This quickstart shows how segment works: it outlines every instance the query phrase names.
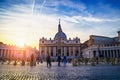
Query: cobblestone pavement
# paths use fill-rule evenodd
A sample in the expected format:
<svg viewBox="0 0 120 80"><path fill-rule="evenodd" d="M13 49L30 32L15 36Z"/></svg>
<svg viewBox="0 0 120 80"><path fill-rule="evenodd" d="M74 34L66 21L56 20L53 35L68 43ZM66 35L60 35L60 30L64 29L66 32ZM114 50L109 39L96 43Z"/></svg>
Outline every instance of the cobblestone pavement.
<svg viewBox="0 0 120 80"><path fill-rule="evenodd" d="M53 67L46 67L46 63L42 63L44 64L37 64L36 66L32 67L25 65L27 66L23 66L17 65L16 66L12 65L8 64L10 65L5 64L1 65L0 63L0 80L120 80L120 66L80 66L74 67L70 64L66 64L68 65L65 67L62 65L61 67L57 67L57 63L53 63L52 66Z"/></svg>

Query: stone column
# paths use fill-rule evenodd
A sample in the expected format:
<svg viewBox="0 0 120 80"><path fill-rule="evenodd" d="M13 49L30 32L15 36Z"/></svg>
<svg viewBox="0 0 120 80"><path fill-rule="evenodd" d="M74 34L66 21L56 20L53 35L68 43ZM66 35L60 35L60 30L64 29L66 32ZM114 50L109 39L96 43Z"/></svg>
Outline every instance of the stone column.
<svg viewBox="0 0 120 80"><path fill-rule="evenodd" d="M78 56L80 56L81 52L80 54L80 47L78 47L78 54L79 52Z"/></svg>
<svg viewBox="0 0 120 80"><path fill-rule="evenodd" d="M11 52L9 48L9 50L9 57L8 57L10 60Z"/></svg>
<svg viewBox="0 0 120 80"><path fill-rule="evenodd" d="M4 58L4 49L2 49L2 58Z"/></svg>
<svg viewBox="0 0 120 80"><path fill-rule="evenodd" d="M62 45L60 49L61 49L61 51L60 55L62 56Z"/></svg>
<svg viewBox="0 0 120 80"><path fill-rule="evenodd" d="M9 60L9 54L10 56L9 50L8 48L7 57Z"/></svg>
<svg viewBox="0 0 120 80"><path fill-rule="evenodd" d="M73 46L71 47L70 56L73 56Z"/></svg>
<svg viewBox="0 0 120 80"><path fill-rule="evenodd" d="M109 58L109 55L108 50L106 50L107 54L107 58Z"/></svg>
<svg viewBox="0 0 120 80"><path fill-rule="evenodd" d="M13 54L14 52L12 48L11 53L11 58L13 58Z"/></svg>
<svg viewBox="0 0 120 80"><path fill-rule="evenodd" d="M118 54L119 56L118 50L116 50L116 54L117 58L119 57Z"/></svg>
<svg viewBox="0 0 120 80"><path fill-rule="evenodd" d="M96 57L99 57L99 52L100 51L96 50Z"/></svg>
<svg viewBox="0 0 120 80"><path fill-rule="evenodd" d="M23 59L24 56L23 51L23 50L18 51L21 52L18 54L22 54L19 56Z"/></svg>
<svg viewBox="0 0 120 80"><path fill-rule="evenodd" d="M115 58L115 53L113 49L113 58Z"/></svg>
<svg viewBox="0 0 120 80"><path fill-rule="evenodd" d="M6 49L4 49L4 59L6 56Z"/></svg>
<svg viewBox="0 0 120 80"><path fill-rule="evenodd" d="M69 47L69 56L71 56L71 47Z"/></svg>
<svg viewBox="0 0 120 80"><path fill-rule="evenodd" d="M17 50L13 50L13 57L15 57L16 51Z"/></svg>
<svg viewBox="0 0 120 80"><path fill-rule="evenodd" d="M2 49L0 49L0 59L2 56Z"/></svg>
<svg viewBox="0 0 120 80"><path fill-rule="evenodd" d="M53 47L53 56L56 56L56 47Z"/></svg>
<svg viewBox="0 0 120 80"><path fill-rule="evenodd" d="M55 51L55 56L57 57L58 50L56 45L55 49L56 53Z"/></svg>
<svg viewBox="0 0 120 80"><path fill-rule="evenodd" d="M114 53L113 52L115 51L111 50L111 58L115 57L114 56Z"/></svg>
<svg viewBox="0 0 120 80"><path fill-rule="evenodd" d="M67 56L66 54L67 52L66 47L64 47L64 55Z"/></svg>
<svg viewBox="0 0 120 80"><path fill-rule="evenodd" d="M7 48L6 50L6 58L8 58L9 54L9 50Z"/></svg>
<svg viewBox="0 0 120 80"><path fill-rule="evenodd" d="M117 51L115 49L114 53L115 59L117 56Z"/></svg>
<svg viewBox="0 0 120 80"><path fill-rule="evenodd" d="M1 56L3 59L4 55L4 49L3 48L1 52L2 54Z"/></svg>
<svg viewBox="0 0 120 80"><path fill-rule="evenodd" d="M5 53L5 58L7 58L8 54L8 50L6 48Z"/></svg>
<svg viewBox="0 0 120 80"><path fill-rule="evenodd" d="M42 47L39 47L39 53L41 56L42 51Z"/></svg>
<svg viewBox="0 0 120 80"><path fill-rule="evenodd" d="M51 57L51 46L49 46L49 54Z"/></svg>
<svg viewBox="0 0 120 80"><path fill-rule="evenodd" d="M74 46L73 48L73 56L75 56L76 52L76 48Z"/></svg>
<svg viewBox="0 0 120 80"><path fill-rule="evenodd" d="M45 48L43 49L44 51L43 53L46 57L47 51L47 47L43 47Z"/></svg>
<svg viewBox="0 0 120 80"><path fill-rule="evenodd" d="M1 49L1 59L3 56L3 49Z"/></svg>

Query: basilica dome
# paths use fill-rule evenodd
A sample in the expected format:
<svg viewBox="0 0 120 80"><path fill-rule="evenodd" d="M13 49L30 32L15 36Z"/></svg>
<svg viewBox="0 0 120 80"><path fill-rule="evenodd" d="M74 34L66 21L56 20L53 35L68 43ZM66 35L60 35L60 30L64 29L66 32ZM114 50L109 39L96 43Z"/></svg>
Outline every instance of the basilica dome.
<svg viewBox="0 0 120 80"><path fill-rule="evenodd" d="M60 38L66 40L67 39L66 34L62 31L60 23L60 22L59 20L58 31L55 35L54 39L57 40Z"/></svg>
<svg viewBox="0 0 120 80"><path fill-rule="evenodd" d="M60 38L63 39L67 39L66 34L65 33L61 31L60 34ZM59 32L57 32L54 39L58 39L59 37Z"/></svg>

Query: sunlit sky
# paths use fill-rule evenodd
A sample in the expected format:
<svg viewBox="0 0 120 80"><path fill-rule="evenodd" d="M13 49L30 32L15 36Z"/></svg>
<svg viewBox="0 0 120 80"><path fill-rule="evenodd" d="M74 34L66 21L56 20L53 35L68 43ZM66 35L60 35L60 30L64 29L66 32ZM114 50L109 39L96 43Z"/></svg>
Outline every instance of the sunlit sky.
<svg viewBox="0 0 120 80"><path fill-rule="evenodd" d="M98 35L112 37L116 37L117 35L117 31L120 30L120 0L0 0L0 41L6 43L6 44L23 45L23 44L28 45L34 46L38 47L39 41L39 39L43 37L43 36L46 38L51 38L53 39L57 31L58 27L58 23L59 17L61 20L61 25L64 33L65 32L67 36L67 38L73 38L77 36L78 37L82 40L80 41L83 42L89 39L89 35Z"/></svg>

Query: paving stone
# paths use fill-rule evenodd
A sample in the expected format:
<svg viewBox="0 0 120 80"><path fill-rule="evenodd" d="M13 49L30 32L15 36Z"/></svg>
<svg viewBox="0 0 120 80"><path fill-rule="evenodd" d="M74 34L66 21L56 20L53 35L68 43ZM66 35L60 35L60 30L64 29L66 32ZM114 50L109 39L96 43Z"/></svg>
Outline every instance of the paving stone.
<svg viewBox="0 0 120 80"><path fill-rule="evenodd" d="M42 63L44 64L38 64L37 66L33 67L28 66L26 65L27 66L22 66L18 65L14 66L10 64L8 65L0 65L0 80L111 80L109 79L116 80L120 80L120 66L93 66L95 67L91 66L82 66L74 67L71 65L67 65L67 67L63 67L61 64L61 67L57 67L57 63L52 65L52 67L51 68L47 68L46 65L46 63Z"/></svg>

